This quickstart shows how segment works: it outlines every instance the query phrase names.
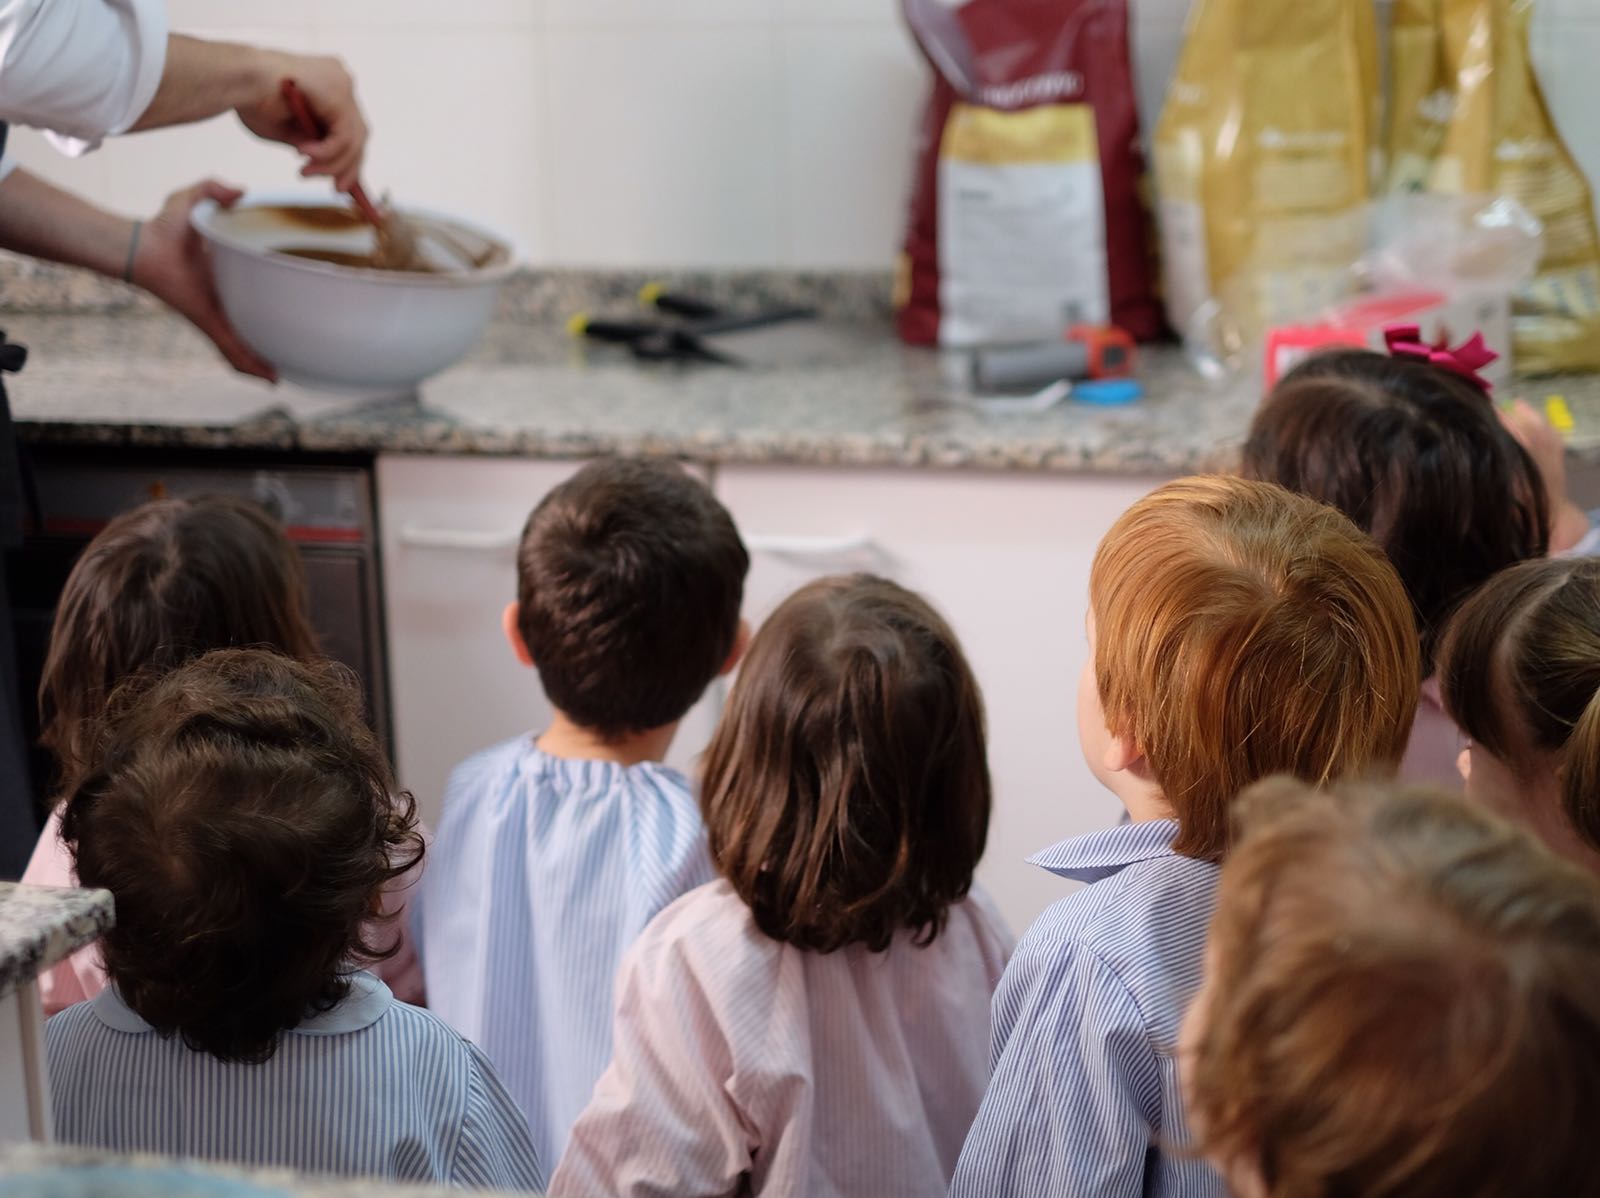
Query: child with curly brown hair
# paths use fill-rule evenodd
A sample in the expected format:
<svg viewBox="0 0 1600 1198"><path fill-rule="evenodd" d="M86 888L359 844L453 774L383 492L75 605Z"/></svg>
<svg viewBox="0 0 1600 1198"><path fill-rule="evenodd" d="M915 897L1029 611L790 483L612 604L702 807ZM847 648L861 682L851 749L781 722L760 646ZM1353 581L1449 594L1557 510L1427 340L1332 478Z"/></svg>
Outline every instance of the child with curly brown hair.
<svg viewBox="0 0 1600 1198"><path fill-rule="evenodd" d="M280 525L261 506L233 496L203 496L152 501L115 518L93 539L74 566L58 603L40 688L41 742L57 765L64 786L81 764L89 733L117 685L139 672L169 669L215 648L260 646L306 661L318 656L318 642L306 610L306 582L299 556ZM399 917L375 923L368 938L379 954L371 967L405 1002L423 1001L422 971L403 916L417 876L398 877L385 894L384 912ZM105 987L105 971L98 946L89 945L44 973L38 981L47 1015L96 995ZM69 853L61 840L59 803L41 833L22 881L32 885L74 886Z"/></svg>
<svg viewBox="0 0 1600 1198"><path fill-rule="evenodd" d="M155 1152L309 1171L484 1187L539 1188L543 1176L524 1121L483 1055L430 1013L397 1001L387 986L357 964L375 949L363 936L388 884L418 862L424 851L410 795L395 793L387 762L360 718L359 693L340 667L303 663L263 650L217 650L165 674L138 678L115 693L70 782L61 826L82 884L112 891L117 919L102 941L111 986L47 1022L46 1043L57 1135L64 1141L120 1152Z"/></svg>

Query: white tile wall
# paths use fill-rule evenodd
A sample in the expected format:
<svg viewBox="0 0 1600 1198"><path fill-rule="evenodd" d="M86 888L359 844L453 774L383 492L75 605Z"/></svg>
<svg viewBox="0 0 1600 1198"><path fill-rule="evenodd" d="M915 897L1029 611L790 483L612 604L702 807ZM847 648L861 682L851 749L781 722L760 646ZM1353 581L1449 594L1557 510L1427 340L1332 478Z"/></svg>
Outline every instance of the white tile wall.
<svg viewBox="0 0 1600 1198"><path fill-rule="evenodd" d="M541 169L549 207L547 261L592 265L625 262L735 265L776 261L786 237L779 183L782 154L776 30L768 23L643 26L620 22L606 25L549 28L550 145Z"/></svg>
<svg viewBox="0 0 1600 1198"><path fill-rule="evenodd" d="M412 201L470 213L508 233L528 260L544 264L883 267L891 263L898 243L914 125L927 71L900 23L896 0L236 0L168 0L175 29L341 54L353 65L373 128L369 183ZM226 117L199 128L137 135L79 161L60 160L35 134L17 133L19 157L54 180L120 209L149 210L167 191L209 173L256 188L294 186L294 163L287 151L254 143ZM1600 0L1539 0L1534 55L1557 123L1592 179L1600 183L1600 120L1595 119L1600 38ZM1179 46L1189 0L1132 0L1136 81L1147 125L1154 121Z"/></svg>

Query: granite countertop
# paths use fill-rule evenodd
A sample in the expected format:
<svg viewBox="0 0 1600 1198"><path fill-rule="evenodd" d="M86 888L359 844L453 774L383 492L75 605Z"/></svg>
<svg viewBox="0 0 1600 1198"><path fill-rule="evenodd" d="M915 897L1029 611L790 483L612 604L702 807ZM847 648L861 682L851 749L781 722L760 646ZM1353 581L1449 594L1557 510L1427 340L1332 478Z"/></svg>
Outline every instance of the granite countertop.
<svg viewBox="0 0 1600 1198"><path fill-rule="evenodd" d="M0 882L0 997L5 996L99 936L113 924L112 894L104 890L28 886Z"/></svg>
<svg viewBox="0 0 1600 1198"><path fill-rule="evenodd" d="M211 1162L188 1161L143 1154L120 1155L84 1148L19 1144L0 1148L0 1198L27 1195L31 1198L99 1198L113 1194L123 1198L396 1198L444 1198L462 1191L429 1186L414 1186L373 1179L309 1178L289 1171L248 1169Z"/></svg>
<svg viewBox="0 0 1600 1198"><path fill-rule="evenodd" d="M36 444L221 448L323 452L457 453L569 458L609 452L669 455L709 463L765 463L1168 474L1227 467L1234 458L1256 396L1252 387L1211 387L1190 370L1175 349L1154 349L1141 360L1146 399L1115 409L1070 402L1040 414L993 413L975 407L954 359L898 344L885 323L833 319L799 331L781 351L786 365L641 364L620 348L576 343L550 321L501 320L466 361L423 385L420 398L366 405L258 383L229 373L199 336L174 317L134 310L117 314L5 314L6 334L31 347L27 369L6 381L22 439Z"/></svg>
<svg viewBox="0 0 1600 1198"><path fill-rule="evenodd" d="M901 346L891 334L888 275L868 272L838 274L522 271L507 285L496 322L466 361L424 384L418 398L369 404L260 383L231 373L197 332L136 291L75 271L0 257L0 328L32 351L27 369L6 381L22 439L44 445L176 447L328 453L433 453L572 458L609 452L666 455L707 463L763 463L1167 475L1233 467L1261 387L1251 376L1210 384L1172 346L1144 350L1139 368L1146 398L1121 408L1069 402L1042 413L1000 413L974 405L961 356ZM772 335L754 351L762 366L638 363L623 349L576 342L562 331L573 312L637 314L635 294L650 279L738 310L789 304L813 305L824 319ZM1559 392L1576 401L1600 400L1600 375L1541 381L1528 394Z"/></svg>

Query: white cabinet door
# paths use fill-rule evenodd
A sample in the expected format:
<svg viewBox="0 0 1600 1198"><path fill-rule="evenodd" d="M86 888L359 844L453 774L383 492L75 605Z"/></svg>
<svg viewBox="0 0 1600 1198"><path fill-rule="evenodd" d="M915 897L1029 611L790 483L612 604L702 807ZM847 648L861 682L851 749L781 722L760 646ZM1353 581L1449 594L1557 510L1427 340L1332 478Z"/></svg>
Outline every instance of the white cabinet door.
<svg viewBox="0 0 1600 1198"><path fill-rule="evenodd" d="M501 632L501 610L516 597L515 547L529 512L550 489L576 472L583 463L465 457L385 455L378 458L377 479L391 695L399 780L417 796L424 819L435 824L449 770L471 753L522 732L543 727L551 712L535 673L516 661ZM709 738L712 706L709 697L684 722L668 760L687 766Z"/></svg>
<svg viewBox="0 0 1600 1198"><path fill-rule="evenodd" d="M841 470L771 467L719 467L714 484L753 551L754 563L745 611L755 623L794 587L819 574L862 568L884 573L923 594L951 620L977 675L986 700L995 807L987 851L978 875L1019 934L1048 903L1070 891L1069 885L1024 862L1026 857L1062 838L1111 824L1121 813L1118 801L1095 782L1079 752L1075 713L1076 683L1087 654L1084 631L1089 567L1098 542L1120 512L1162 480L1150 478Z"/></svg>

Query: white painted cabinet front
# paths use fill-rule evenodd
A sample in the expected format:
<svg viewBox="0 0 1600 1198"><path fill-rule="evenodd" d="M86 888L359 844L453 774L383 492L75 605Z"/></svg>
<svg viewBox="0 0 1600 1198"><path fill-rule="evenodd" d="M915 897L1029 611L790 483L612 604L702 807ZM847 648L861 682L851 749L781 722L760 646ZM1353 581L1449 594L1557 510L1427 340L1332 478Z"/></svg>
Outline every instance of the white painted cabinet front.
<svg viewBox="0 0 1600 1198"><path fill-rule="evenodd" d="M716 468L711 481L753 551L745 614L756 624L793 588L820 574L861 569L879 571L925 594L949 619L961 638L985 694L996 802L989 845L979 876L1018 932L1070 886L1025 863L1027 855L1063 837L1107 825L1119 815L1115 800L1095 783L1079 753L1075 719L1076 683L1086 655L1084 635L1088 572L1095 546L1119 513L1158 482L1156 478L761 466ZM416 793L428 819L436 818L445 778L456 761L479 748L543 723L549 710L534 675L514 661L500 633L500 611L515 595L514 543L527 514L544 493L575 470L579 463L400 455L379 458L378 478L393 710L401 782ZM672 752L673 763L688 767L707 741L723 693L718 684L686 721Z"/></svg>

